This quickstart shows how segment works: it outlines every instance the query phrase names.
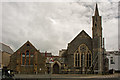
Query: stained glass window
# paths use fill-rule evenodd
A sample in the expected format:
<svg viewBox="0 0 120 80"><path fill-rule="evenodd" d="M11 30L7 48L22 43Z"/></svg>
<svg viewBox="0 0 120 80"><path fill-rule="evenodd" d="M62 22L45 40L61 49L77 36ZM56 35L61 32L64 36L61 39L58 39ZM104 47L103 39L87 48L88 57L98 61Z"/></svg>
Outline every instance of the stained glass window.
<svg viewBox="0 0 120 80"><path fill-rule="evenodd" d="M91 65L91 54L89 54L89 68Z"/></svg>
<svg viewBox="0 0 120 80"><path fill-rule="evenodd" d="M81 54L81 65L83 68L83 54Z"/></svg>
<svg viewBox="0 0 120 80"><path fill-rule="evenodd" d="M22 53L22 65L26 64L25 63L25 53Z"/></svg>
<svg viewBox="0 0 120 80"><path fill-rule="evenodd" d="M75 66L77 66L77 54L75 54Z"/></svg>
<svg viewBox="0 0 120 80"><path fill-rule="evenodd" d="M26 65L29 65L29 51L27 49L26 54Z"/></svg>
<svg viewBox="0 0 120 80"><path fill-rule="evenodd" d="M87 67L89 67L89 54L87 54Z"/></svg>
<svg viewBox="0 0 120 80"><path fill-rule="evenodd" d="M80 65L80 54L78 52L78 68Z"/></svg>
<svg viewBox="0 0 120 80"><path fill-rule="evenodd" d="M30 65L33 65L33 56L35 55L31 54L30 55Z"/></svg>

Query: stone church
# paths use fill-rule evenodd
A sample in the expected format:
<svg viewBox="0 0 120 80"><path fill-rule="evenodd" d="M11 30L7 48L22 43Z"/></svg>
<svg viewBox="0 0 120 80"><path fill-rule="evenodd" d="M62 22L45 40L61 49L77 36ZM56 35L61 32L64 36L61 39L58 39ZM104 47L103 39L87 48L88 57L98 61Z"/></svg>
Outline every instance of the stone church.
<svg viewBox="0 0 120 80"><path fill-rule="evenodd" d="M102 74L103 72L104 67L103 62L105 57L104 56L104 43L102 35L102 19L100 15L99 16L99 12L97 4L96 5L94 15L93 17L92 15L92 37L91 37L83 30L69 43L67 49L65 50L61 50L59 54L64 58L64 63L66 66L68 70L68 73L78 73L82 74L93 73L97 73ZM65 71L66 70L63 70L63 74Z"/></svg>
<svg viewBox="0 0 120 80"><path fill-rule="evenodd" d="M41 53L28 41L22 46L13 54L12 54L8 68L13 70L17 72L16 73L26 74L30 73L47 74L100 74L104 73L107 69L106 64L106 58L104 54L105 49L104 48L104 40L102 36L102 19L99 13L97 3L96 5L94 15L93 17L92 15L92 37L91 37L83 30L68 44L67 49L63 49L59 51L59 56L51 56L53 55L47 56L43 56L43 54ZM46 55L45 53L44 55Z"/></svg>
<svg viewBox="0 0 120 80"><path fill-rule="evenodd" d="M14 71L15 73L24 74L44 74L46 69L45 64L45 60L47 59L43 56L42 55L39 51L40 50L37 50L28 40L25 44L20 47L17 51L12 54L10 58L10 62L8 66L8 69L10 69Z"/></svg>

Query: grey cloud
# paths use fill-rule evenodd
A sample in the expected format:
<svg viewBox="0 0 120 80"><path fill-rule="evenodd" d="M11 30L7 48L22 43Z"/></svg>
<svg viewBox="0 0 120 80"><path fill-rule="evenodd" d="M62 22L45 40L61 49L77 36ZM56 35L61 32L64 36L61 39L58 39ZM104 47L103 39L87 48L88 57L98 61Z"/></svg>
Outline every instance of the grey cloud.
<svg viewBox="0 0 120 80"><path fill-rule="evenodd" d="M67 2L63 3L49 2L41 3L43 2L35 3L28 3L22 2L20 3L3 3L2 8L3 6L3 12L2 10L3 15L2 19L3 23L2 24L3 42L11 46L14 50L14 51L20 47L25 41L29 40L33 43L36 48L42 51L47 51L51 52L55 55L58 55L58 51L63 48L67 48L67 45L83 28L91 37L92 33L92 24L91 22L94 11L95 3L79 3L81 2L74 3L76 2L70 3ZM117 32L116 34L117 26L117 16L117 10L116 8L118 4L116 3L98 3L99 8L100 12L100 15L103 16L103 28L104 34L103 34L106 38L106 46L107 50L112 49L111 45L116 47L117 42L116 39ZM106 35L109 33L111 35L110 36ZM110 43L113 41L115 41L115 43ZM110 33L108 32L110 31L113 33ZM111 39L113 40L108 40Z"/></svg>

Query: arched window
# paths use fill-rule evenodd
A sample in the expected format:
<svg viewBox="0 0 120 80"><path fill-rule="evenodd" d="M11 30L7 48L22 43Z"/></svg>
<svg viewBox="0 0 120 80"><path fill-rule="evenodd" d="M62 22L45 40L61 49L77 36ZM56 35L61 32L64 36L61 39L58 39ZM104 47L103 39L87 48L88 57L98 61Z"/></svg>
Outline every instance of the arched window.
<svg viewBox="0 0 120 80"><path fill-rule="evenodd" d="M25 53L22 53L22 65L25 65Z"/></svg>
<svg viewBox="0 0 120 80"><path fill-rule="evenodd" d="M30 55L30 65L33 65L33 56L35 55L31 54Z"/></svg>
<svg viewBox="0 0 120 80"><path fill-rule="evenodd" d="M77 66L77 54L75 54L75 66Z"/></svg>
<svg viewBox="0 0 120 80"><path fill-rule="evenodd" d="M89 68L91 65L91 54L89 54Z"/></svg>
<svg viewBox="0 0 120 80"><path fill-rule="evenodd" d="M83 54L81 54L81 67L83 67Z"/></svg>
<svg viewBox="0 0 120 80"><path fill-rule="evenodd" d="M89 67L89 52L87 55L87 67Z"/></svg>
<svg viewBox="0 0 120 80"><path fill-rule="evenodd" d="M75 67L79 67L80 65L80 55L77 51L77 53L75 53Z"/></svg>
<svg viewBox="0 0 120 80"><path fill-rule="evenodd" d="M26 65L29 65L29 51L27 49L26 54Z"/></svg>
<svg viewBox="0 0 120 80"><path fill-rule="evenodd" d="M80 54L78 52L78 68L80 65Z"/></svg>
<svg viewBox="0 0 120 80"><path fill-rule="evenodd" d="M26 53L26 57L29 57L29 51L27 49Z"/></svg>
<svg viewBox="0 0 120 80"><path fill-rule="evenodd" d="M91 54L89 52L87 55L87 67L90 67L91 65Z"/></svg>
<svg viewBox="0 0 120 80"><path fill-rule="evenodd" d="M85 67L85 54L83 52L81 55L81 67Z"/></svg>
<svg viewBox="0 0 120 80"><path fill-rule="evenodd" d="M33 54L28 51L30 50L25 51L27 52L21 54L21 65L33 65L33 59L34 55Z"/></svg>

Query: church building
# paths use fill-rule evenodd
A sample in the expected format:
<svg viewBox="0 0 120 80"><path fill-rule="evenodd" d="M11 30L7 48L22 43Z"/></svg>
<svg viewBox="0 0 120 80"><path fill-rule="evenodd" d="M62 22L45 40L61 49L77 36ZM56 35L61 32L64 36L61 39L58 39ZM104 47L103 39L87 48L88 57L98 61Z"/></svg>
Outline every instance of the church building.
<svg viewBox="0 0 120 80"><path fill-rule="evenodd" d="M46 69L45 64L45 62L46 58L38 51L40 50L37 50L28 40L25 44L20 47L17 51L12 54L10 58L10 62L8 66L8 69L10 69L14 71L15 73L24 74L45 74Z"/></svg>
<svg viewBox="0 0 120 80"><path fill-rule="evenodd" d="M99 12L97 4L96 4L94 16L92 16L92 37L91 37L83 30L69 43L67 49L62 51L61 49L60 53L61 51L61 54L59 53L64 59L64 63L67 68L67 72L70 73L78 73L82 74L95 73L102 74L103 72L104 64L103 66L104 55L103 57L104 53L104 43L102 35L102 18L99 14ZM63 69L60 70L64 73L66 73L66 70L65 69L61 70Z"/></svg>
<svg viewBox="0 0 120 80"><path fill-rule="evenodd" d="M96 5L94 15L93 17L92 15L92 37L91 37L83 30L68 44L67 49L63 49L59 51L59 56L53 56L50 54L48 55L41 53L28 41L22 46L13 54L11 55L10 62L8 66L8 68L13 70L17 72L15 73L26 74L34 74L32 73L39 74L101 74L105 73L107 69L105 68L107 60L105 54L104 56L105 51L104 46L104 39L102 36L102 18L99 14L99 12L97 4Z"/></svg>

